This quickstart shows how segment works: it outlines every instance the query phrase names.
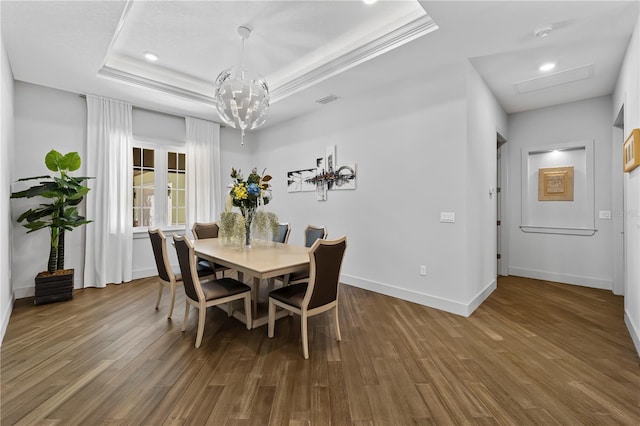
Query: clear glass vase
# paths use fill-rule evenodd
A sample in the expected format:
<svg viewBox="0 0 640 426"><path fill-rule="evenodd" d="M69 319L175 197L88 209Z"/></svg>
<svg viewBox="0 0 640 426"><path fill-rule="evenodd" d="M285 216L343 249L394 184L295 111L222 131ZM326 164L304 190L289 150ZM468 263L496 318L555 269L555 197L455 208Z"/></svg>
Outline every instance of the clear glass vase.
<svg viewBox="0 0 640 426"><path fill-rule="evenodd" d="M241 210L243 216L245 220L245 247L251 248L251 233L252 223L255 216L256 211L256 207L242 207Z"/></svg>

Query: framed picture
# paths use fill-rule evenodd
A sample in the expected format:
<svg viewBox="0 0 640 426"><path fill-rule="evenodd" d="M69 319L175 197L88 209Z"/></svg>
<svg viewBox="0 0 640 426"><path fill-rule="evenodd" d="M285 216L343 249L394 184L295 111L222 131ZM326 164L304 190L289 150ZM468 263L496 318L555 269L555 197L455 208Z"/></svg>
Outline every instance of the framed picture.
<svg viewBox="0 0 640 426"><path fill-rule="evenodd" d="M573 166L564 167L540 168L538 174L538 201L573 201L574 197L574 170Z"/></svg>
<svg viewBox="0 0 640 426"><path fill-rule="evenodd" d="M640 129L633 129L629 136L625 141L623 145L623 160L624 172L629 172L634 169L640 165Z"/></svg>
<svg viewBox="0 0 640 426"><path fill-rule="evenodd" d="M313 180L316 174L316 168L310 168L312 169L307 169L287 172L287 176L288 192L297 192L314 191L316 190L316 186Z"/></svg>
<svg viewBox="0 0 640 426"><path fill-rule="evenodd" d="M334 175L333 190L351 190L356 189L356 163L348 163L350 164L343 165L337 168Z"/></svg>

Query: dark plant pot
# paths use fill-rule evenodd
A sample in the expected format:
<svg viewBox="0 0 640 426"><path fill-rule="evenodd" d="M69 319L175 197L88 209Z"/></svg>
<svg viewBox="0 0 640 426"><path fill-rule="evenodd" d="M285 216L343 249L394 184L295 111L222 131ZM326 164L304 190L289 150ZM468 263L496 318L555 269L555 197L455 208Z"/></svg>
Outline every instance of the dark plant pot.
<svg viewBox="0 0 640 426"><path fill-rule="evenodd" d="M59 270L51 274L47 272L42 272L37 275L35 279L35 293L34 304L37 305L62 301L73 299L74 277L74 269L67 270Z"/></svg>

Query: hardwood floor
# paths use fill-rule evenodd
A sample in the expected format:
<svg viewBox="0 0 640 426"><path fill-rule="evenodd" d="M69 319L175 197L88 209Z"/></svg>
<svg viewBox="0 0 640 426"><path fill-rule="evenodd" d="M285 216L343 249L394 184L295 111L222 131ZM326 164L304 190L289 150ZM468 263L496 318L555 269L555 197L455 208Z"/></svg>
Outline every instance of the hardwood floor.
<svg viewBox="0 0 640 426"><path fill-rule="evenodd" d="M309 323L310 360L302 358L298 316L278 320L274 339L268 339L266 326L250 331L217 308L209 308L202 347L194 349L197 316L192 313L186 333L181 333L184 293L180 289L173 320L165 319L168 305L166 293L158 312L154 310L157 287L153 278L122 285L76 291L72 301L36 307L27 299L17 301L1 349L1 425L21 424L60 425L138 424L203 425L454 425L577 425L640 424L640 367L638 357L623 321L623 299L605 291L511 277L499 279L498 288L471 317L465 318L349 286L342 286L340 308L342 342L336 342L331 314L312 317Z"/></svg>

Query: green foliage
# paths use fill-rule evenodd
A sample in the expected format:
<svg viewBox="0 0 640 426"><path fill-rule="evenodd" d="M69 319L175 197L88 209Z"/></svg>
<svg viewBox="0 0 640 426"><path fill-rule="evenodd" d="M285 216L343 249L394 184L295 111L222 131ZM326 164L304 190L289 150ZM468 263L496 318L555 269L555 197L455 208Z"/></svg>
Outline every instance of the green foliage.
<svg viewBox="0 0 640 426"><path fill-rule="evenodd" d="M255 229L256 234L264 240L268 241L272 241L274 237L278 235L278 224L279 224L277 215L275 213L263 211L256 211L255 217L253 221L253 225Z"/></svg>
<svg viewBox="0 0 640 426"><path fill-rule="evenodd" d="M12 193L10 198L27 198L40 197L51 201L29 209L19 216L18 221L26 228L28 233L49 227L51 247L48 266L48 272L53 273L56 268L64 269L64 232L91 222L79 214L77 207L90 189L82 184L90 177L71 177L68 173L79 169L81 165L81 160L78 152L71 152L63 155L52 149L45 157L45 164L48 169L54 172L59 172L59 176L50 176L46 175L20 179L18 181L38 181L38 183L25 190Z"/></svg>
<svg viewBox="0 0 640 426"><path fill-rule="evenodd" d="M229 245L241 245L245 234L245 219L240 214L233 212L225 212L221 213L219 225L220 227L220 238L222 238L223 243Z"/></svg>

